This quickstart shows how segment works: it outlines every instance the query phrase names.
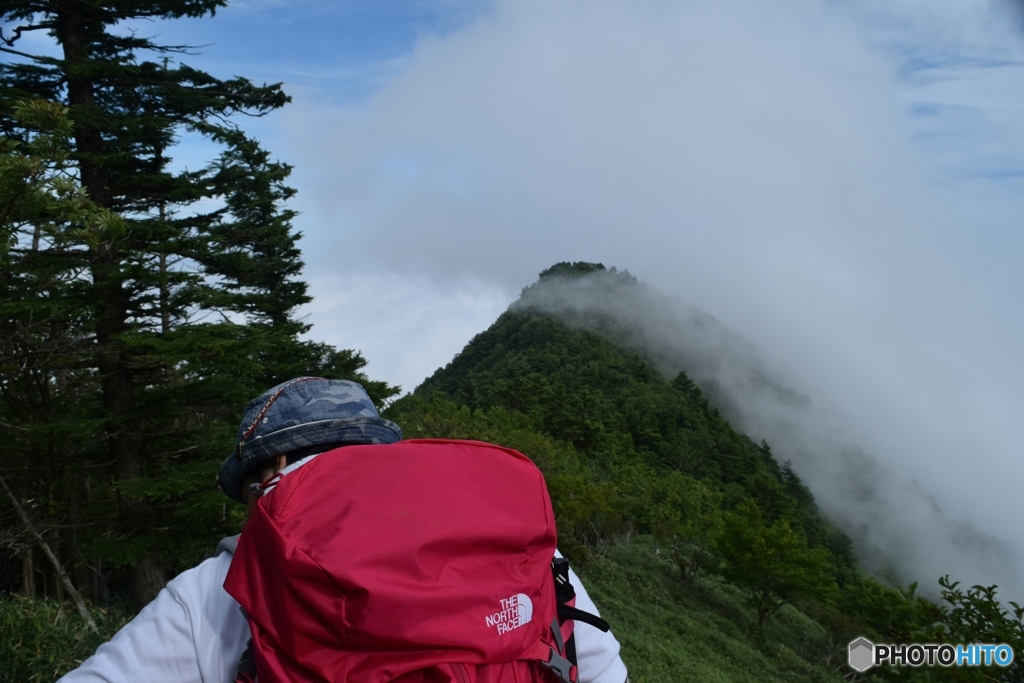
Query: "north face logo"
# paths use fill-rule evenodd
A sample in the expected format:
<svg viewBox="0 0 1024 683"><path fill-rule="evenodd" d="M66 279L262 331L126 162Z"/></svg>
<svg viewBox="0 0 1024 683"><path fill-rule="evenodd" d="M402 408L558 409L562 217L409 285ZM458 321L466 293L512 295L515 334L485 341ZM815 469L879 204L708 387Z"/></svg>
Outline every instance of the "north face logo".
<svg viewBox="0 0 1024 683"><path fill-rule="evenodd" d="M528 623L532 620L533 612L532 600L526 595L521 593L500 601L501 607L500 611L485 617L487 627L496 626L499 635Z"/></svg>

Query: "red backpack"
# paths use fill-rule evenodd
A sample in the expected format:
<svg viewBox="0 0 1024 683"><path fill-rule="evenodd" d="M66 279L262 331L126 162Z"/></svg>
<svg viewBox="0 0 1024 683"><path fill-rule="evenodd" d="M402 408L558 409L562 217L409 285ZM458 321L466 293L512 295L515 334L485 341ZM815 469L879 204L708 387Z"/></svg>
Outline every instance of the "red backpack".
<svg viewBox="0 0 1024 683"><path fill-rule="evenodd" d="M287 475L263 484L275 487L258 503L239 540L224 587L244 608L252 634L247 674L245 656L237 680L257 680L261 683L523 683L533 681L575 683L577 676L572 635L573 619L582 619L607 630L606 622L571 607L574 599L566 561L554 558L556 534L551 504L542 474L527 457L511 449L473 441L411 440L388 445L351 445L321 455Z"/></svg>

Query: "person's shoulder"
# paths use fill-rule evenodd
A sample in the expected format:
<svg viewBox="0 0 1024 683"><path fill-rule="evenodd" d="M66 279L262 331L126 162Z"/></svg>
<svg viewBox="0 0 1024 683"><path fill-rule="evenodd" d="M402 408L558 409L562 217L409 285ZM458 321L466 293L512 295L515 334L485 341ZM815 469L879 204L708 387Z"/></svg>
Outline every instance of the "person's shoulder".
<svg viewBox="0 0 1024 683"><path fill-rule="evenodd" d="M230 566L232 556L232 552L218 552L214 556L179 574L167 584L167 588L182 602L204 601L218 597L229 597L223 589L223 584Z"/></svg>

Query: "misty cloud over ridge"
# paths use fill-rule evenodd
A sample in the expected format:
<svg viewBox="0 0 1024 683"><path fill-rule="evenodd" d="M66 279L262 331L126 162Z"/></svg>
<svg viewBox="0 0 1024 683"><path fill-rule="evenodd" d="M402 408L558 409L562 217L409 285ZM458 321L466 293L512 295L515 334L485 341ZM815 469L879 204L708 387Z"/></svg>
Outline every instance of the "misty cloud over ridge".
<svg viewBox="0 0 1024 683"><path fill-rule="evenodd" d="M787 388L785 380L774 373L757 349L708 314L612 269L577 277L550 276L527 288L509 310L533 310L553 316L569 326L597 332L649 359L668 380L683 371L701 387L710 400L734 426L756 442L767 441L778 461L789 461L814 494L822 512L852 538L860 561L870 572L905 585L918 580L924 594L936 595L938 577L947 574L966 584L1000 585L1003 598L1020 594L1022 583L1016 550L1006 541L980 531L971 522L954 520L944 514L939 503L915 482L901 480L891 469L856 445L856 436L836 430L816 408L813 399Z"/></svg>
<svg viewBox="0 0 1024 683"><path fill-rule="evenodd" d="M943 512L1024 548L1019 512L1024 442L1024 231L1018 230L1024 205L1019 164L1024 143L1019 75L1024 72L1024 40L997 0L872 0L856 4L818 0L689 2L589 0L493 0L488 10L452 33L420 39L397 74L365 101L342 104L300 89L281 115L300 192L295 201L315 303L308 308L316 338L364 350L370 375L412 388L497 317L537 272L557 261L582 260L625 265L646 282L715 316L761 352L768 376L808 398L827 438L858 446L904 482L916 481L939 501ZM778 421L748 428L780 449ZM931 518L925 504L884 514ZM894 486L890 499L927 499ZM974 537L969 525L945 536Z"/></svg>

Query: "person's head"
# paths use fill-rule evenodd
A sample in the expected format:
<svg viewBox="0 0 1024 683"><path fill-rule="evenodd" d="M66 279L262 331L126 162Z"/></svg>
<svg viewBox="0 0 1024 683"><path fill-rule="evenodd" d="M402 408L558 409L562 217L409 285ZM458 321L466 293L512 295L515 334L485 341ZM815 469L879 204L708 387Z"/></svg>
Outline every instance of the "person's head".
<svg viewBox="0 0 1024 683"><path fill-rule="evenodd" d="M223 492L237 502L247 503L248 483L263 481L292 461L340 446L355 444L385 444L400 441L403 434L398 426L380 417L362 386L354 382L302 376L272 388L247 405L238 432L235 450L221 465L218 481Z"/></svg>

